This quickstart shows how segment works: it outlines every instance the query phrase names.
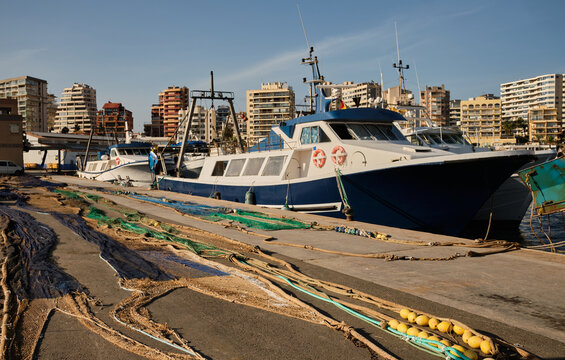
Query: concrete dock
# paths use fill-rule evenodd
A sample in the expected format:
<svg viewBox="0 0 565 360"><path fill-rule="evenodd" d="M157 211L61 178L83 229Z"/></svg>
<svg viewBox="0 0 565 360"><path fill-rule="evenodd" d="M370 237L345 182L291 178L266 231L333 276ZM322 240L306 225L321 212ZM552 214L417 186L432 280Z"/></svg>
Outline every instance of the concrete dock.
<svg viewBox="0 0 565 360"><path fill-rule="evenodd" d="M565 344L565 256L551 253L524 249L480 257L462 257L448 261L387 261L334 255L300 248L276 245L277 241L353 253L389 253L403 256L424 257L444 257L471 250L479 252L489 249L449 247L425 247L381 242L377 240L341 233L297 230L261 231L267 235L273 236L276 240L265 242L260 238L246 235L238 231L213 224L201 222L151 204L122 197L105 195L114 202L175 223L185 224L221 234L302 262L372 284L395 290L407 294L406 305L419 298L476 316L540 335ZM304 221L336 226L345 225L388 234L394 239L434 242L466 242L473 244L471 240L418 232L322 217L308 214L292 213L292 217ZM191 196L177 193L137 188L124 189L180 201L187 201L216 206L229 206L289 216L289 212L262 208L244 204L236 204L219 200ZM71 177L52 176L52 180L84 186L86 181ZM124 190L113 185L89 182L88 186L103 186ZM528 338L523 338L524 346L529 347ZM561 356L565 356L565 345L562 345ZM502 338L511 334L497 334Z"/></svg>
<svg viewBox="0 0 565 360"><path fill-rule="evenodd" d="M302 272L318 278L346 285L394 302L443 317L457 319L482 332L495 335L542 358L555 359L565 358L565 257L559 254L523 249L476 257L463 256L444 261L388 260L339 255L280 244L308 245L315 248L345 253L366 254L381 253L418 258L442 258L474 251L478 253L493 250L474 248L471 240L342 220L307 214L260 208L250 205L143 188L123 187L66 176L53 175L48 180L66 184L71 188L100 195L122 206L136 210L153 218L176 224L191 226L259 247L295 265ZM253 231L274 238L269 241L233 228L184 216L175 210L123 196L96 191L96 187L114 190L129 191L179 201L188 201L205 205L242 208L330 226L348 226L388 234L394 242L385 242L375 239L329 231L301 230ZM372 335L386 348L393 347L391 351L400 358L416 358L412 349L400 350L401 342L387 339L382 333L374 333L364 323L350 319L352 326ZM467 243L471 247L435 246L418 246L402 241L447 242ZM434 358L422 353L421 359ZM155 316L166 316L160 313L155 308ZM312 303L326 311L323 307L312 300Z"/></svg>

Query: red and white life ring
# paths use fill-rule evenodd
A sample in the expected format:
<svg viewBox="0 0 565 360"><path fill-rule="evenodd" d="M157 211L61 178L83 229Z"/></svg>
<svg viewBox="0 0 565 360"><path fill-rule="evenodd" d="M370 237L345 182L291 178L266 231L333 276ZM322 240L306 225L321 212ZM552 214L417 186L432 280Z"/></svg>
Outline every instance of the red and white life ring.
<svg viewBox="0 0 565 360"><path fill-rule="evenodd" d="M319 168L322 168L324 165L326 160L326 156L324 151L321 149L317 149L315 150L314 151L312 157L314 165Z"/></svg>
<svg viewBox="0 0 565 360"><path fill-rule="evenodd" d="M347 154L343 147L338 145L334 147L331 153L331 158L333 163L338 165L342 165L345 161L347 156Z"/></svg>
<svg viewBox="0 0 565 360"><path fill-rule="evenodd" d="M120 163L120 159L118 158L115 159L116 165L119 165Z"/></svg>

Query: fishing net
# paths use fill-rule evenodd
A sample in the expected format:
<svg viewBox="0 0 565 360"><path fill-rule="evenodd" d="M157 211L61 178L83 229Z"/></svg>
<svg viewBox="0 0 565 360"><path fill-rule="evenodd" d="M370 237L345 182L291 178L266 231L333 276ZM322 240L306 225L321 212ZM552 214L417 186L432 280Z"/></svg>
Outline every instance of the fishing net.
<svg viewBox="0 0 565 360"><path fill-rule="evenodd" d="M123 230L131 232L140 235L160 240L170 241L182 244L196 254L204 256L219 256L226 255L226 252L212 245L205 244L182 237L177 236L174 234L166 231L159 231L124 220L120 218L106 216L103 211L93 206L91 206L86 217L97 221L99 225L104 224L110 226L117 226ZM168 228L171 229L170 225Z"/></svg>
<svg viewBox="0 0 565 360"><path fill-rule="evenodd" d="M224 219L232 221L236 221L248 227L259 229L268 230L300 229L306 229L311 228L311 224L304 223L293 219L271 216L258 212L246 211L237 209L230 213L223 213L219 212L211 214L206 218L209 220L216 221Z"/></svg>
<svg viewBox="0 0 565 360"><path fill-rule="evenodd" d="M225 220L237 222L251 228L266 230L303 229L311 228L311 224L292 219L264 214L265 213L221 207L217 207L186 202L179 202L164 198L158 199L158 198L137 194L129 194L129 196L136 199L150 202L175 209L185 214L196 216L212 221L220 221Z"/></svg>

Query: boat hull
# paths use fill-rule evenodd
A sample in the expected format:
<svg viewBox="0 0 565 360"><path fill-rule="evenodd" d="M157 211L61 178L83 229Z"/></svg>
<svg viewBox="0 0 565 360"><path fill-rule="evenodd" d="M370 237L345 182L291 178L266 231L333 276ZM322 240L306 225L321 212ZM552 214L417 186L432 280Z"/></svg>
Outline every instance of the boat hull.
<svg viewBox="0 0 565 360"><path fill-rule="evenodd" d="M153 181L153 175L149 168L148 161L140 161L138 162L128 163L116 166L104 171L81 171L77 172L78 176L81 177L101 181L117 181L129 179L132 183L147 184L151 184Z"/></svg>
<svg viewBox="0 0 565 360"><path fill-rule="evenodd" d="M504 157L459 160L391 167L342 175L340 178L350 205L354 209L354 220L389 226L453 235L457 235L494 191L516 170L530 158L527 156ZM252 179L245 185L226 185L191 179L173 178L166 176L160 180L159 189L208 197L218 193L224 200L244 202L246 192L252 187L258 206L282 207L286 204L290 209L303 210L340 218L346 218L341 211L342 199L338 190L338 178L334 176L305 181L286 181L266 186L252 186Z"/></svg>

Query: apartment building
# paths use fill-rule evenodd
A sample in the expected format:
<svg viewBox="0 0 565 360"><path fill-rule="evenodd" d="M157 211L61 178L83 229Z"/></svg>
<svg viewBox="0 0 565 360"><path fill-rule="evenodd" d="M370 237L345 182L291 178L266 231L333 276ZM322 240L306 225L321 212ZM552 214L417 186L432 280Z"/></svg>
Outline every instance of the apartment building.
<svg viewBox="0 0 565 360"><path fill-rule="evenodd" d="M383 99L386 104L391 106L400 105L413 105L414 101L414 97L413 93L409 90L403 89L399 86L395 86L390 88L383 91Z"/></svg>
<svg viewBox="0 0 565 360"><path fill-rule="evenodd" d="M103 105L102 110L98 111L96 118L96 122L95 135L103 136L108 135L120 137L126 137L126 128L131 131L133 128L133 117L132 112L128 110L120 103L107 102Z"/></svg>
<svg viewBox="0 0 565 360"><path fill-rule="evenodd" d="M215 132L214 128L215 124L215 117L212 115L212 111L196 104L192 117L190 131L188 138L188 141L203 141L209 144L214 138ZM177 133L177 142L182 142L186 128L188 124L189 108L179 110L178 115L178 122L180 126Z"/></svg>
<svg viewBox="0 0 565 360"><path fill-rule="evenodd" d="M429 117L435 124L443 126L448 126L450 123L450 91L445 89L443 84L440 86L426 86L424 91L420 91L420 105L426 108Z"/></svg>
<svg viewBox="0 0 565 360"><path fill-rule="evenodd" d="M253 90L247 90L246 94L247 100L248 132L248 146L253 145L268 135L272 126L277 125L282 121L288 120L294 118L295 108L295 95L293 89L287 83L277 82L271 83L261 83L261 89Z"/></svg>
<svg viewBox="0 0 565 360"><path fill-rule="evenodd" d="M144 124L144 135L151 137L164 137L164 131L163 122L164 118L163 111L163 107L159 104L153 104L151 107L151 123Z"/></svg>
<svg viewBox="0 0 565 360"><path fill-rule="evenodd" d="M47 91L47 81L29 76L23 76L0 80L0 99L16 99L18 103L18 114L23 117L23 127L25 131L32 132L44 132L48 131L48 107L50 100Z"/></svg>
<svg viewBox="0 0 565 360"><path fill-rule="evenodd" d="M529 127L529 141L534 142L549 143L553 143L561 139L563 128L562 122L558 117L558 112L556 108L550 108L543 106L535 106L530 108L528 113Z"/></svg>
<svg viewBox="0 0 565 360"><path fill-rule="evenodd" d="M74 83L72 87L63 90L55 119L54 131L60 133L66 128L70 132L82 131L89 133L96 122L97 109L96 96L96 90L88 85L83 83Z"/></svg>
<svg viewBox="0 0 565 360"><path fill-rule="evenodd" d="M463 132L473 143L481 145L496 145L516 141L513 139L502 139L501 99L491 94L487 94L466 100L461 100L461 128Z"/></svg>
<svg viewBox="0 0 565 360"><path fill-rule="evenodd" d="M54 130L54 126L58 107L56 96L53 94L48 94L48 103L47 107L48 121L48 130L50 131Z"/></svg>
<svg viewBox="0 0 565 360"><path fill-rule="evenodd" d="M453 100L449 100L449 117L450 118L449 123L450 126L457 125L459 125L461 120L461 100L457 99Z"/></svg>
<svg viewBox="0 0 565 360"><path fill-rule="evenodd" d="M564 105L563 101L564 95L564 78L563 74L547 74L531 78L519 80L502 84L500 88L502 105L502 120L514 120L521 118L527 121L530 108L538 106L556 109L557 119L563 121L563 110Z"/></svg>
<svg viewBox="0 0 565 360"><path fill-rule="evenodd" d="M162 108L163 133L165 137L169 137L173 136L178 126L178 112L182 109L188 108L189 104L189 89L185 87L170 86L159 94L159 104Z"/></svg>
<svg viewBox="0 0 565 360"><path fill-rule="evenodd" d="M347 107L351 108L362 107L374 107L374 102L377 97L380 97L381 90L381 86L377 83L372 82L368 82L359 84L353 84L353 82L345 82L344 85L355 85L348 88L344 88L342 91L342 99Z"/></svg>

